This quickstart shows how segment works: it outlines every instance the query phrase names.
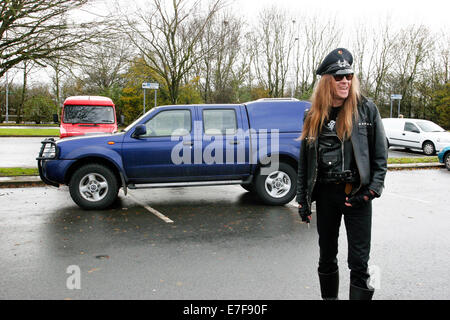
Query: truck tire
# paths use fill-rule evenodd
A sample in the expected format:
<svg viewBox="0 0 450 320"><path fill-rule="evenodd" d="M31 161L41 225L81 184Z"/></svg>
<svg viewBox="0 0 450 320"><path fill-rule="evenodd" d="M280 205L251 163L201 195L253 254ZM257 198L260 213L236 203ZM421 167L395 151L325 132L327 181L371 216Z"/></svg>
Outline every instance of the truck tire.
<svg viewBox="0 0 450 320"><path fill-rule="evenodd" d="M100 210L108 208L117 198L119 189L117 179L113 172L106 166L99 164L88 164L77 169L72 176L69 183L70 194L74 202L84 209L89 210Z"/></svg>
<svg viewBox="0 0 450 320"><path fill-rule="evenodd" d="M277 168L267 175L262 175L261 172L256 176L255 183L255 190L260 199L266 204L271 205L283 205L290 202L295 196L297 183L296 184L297 175L295 170L289 165L285 163L279 163Z"/></svg>

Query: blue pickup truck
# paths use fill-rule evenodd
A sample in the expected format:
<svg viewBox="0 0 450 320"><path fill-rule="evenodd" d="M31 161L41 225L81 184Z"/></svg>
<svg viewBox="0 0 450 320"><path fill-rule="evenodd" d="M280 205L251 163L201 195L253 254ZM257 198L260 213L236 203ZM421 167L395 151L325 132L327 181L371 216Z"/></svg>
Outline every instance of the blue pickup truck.
<svg viewBox="0 0 450 320"><path fill-rule="evenodd" d="M238 184L248 191L256 193L264 203L272 205L284 205L294 198L296 191L296 180L300 143L298 139L302 129L304 113L310 106L309 102L292 99L262 99L242 104L210 105L185 105L161 106L152 109L119 133L103 135L68 138L56 141L52 139L44 140L37 160L40 177L46 184L54 186L68 185L72 199L83 209L106 209L116 200L120 188L127 194L128 189L222 185Z"/></svg>

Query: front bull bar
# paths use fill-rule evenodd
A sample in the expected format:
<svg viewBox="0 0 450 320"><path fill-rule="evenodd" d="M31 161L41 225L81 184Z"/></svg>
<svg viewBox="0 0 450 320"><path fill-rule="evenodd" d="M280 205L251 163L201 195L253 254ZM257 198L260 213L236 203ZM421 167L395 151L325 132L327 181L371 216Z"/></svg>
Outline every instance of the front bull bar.
<svg viewBox="0 0 450 320"><path fill-rule="evenodd" d="M54 138L49 138L44 140L40 143L42 144L38 157L36 159L38 162L38 169L40 178L45 184L57 187L59 187L59 184L55 182L48 179L45 175L43 171L42 162L44 161L57 159L59 154L57 146L55 141ZM51 157L49 157L43 156L43 154L47 144L50 144L54 146L55 150L55 156Z"/></svg>

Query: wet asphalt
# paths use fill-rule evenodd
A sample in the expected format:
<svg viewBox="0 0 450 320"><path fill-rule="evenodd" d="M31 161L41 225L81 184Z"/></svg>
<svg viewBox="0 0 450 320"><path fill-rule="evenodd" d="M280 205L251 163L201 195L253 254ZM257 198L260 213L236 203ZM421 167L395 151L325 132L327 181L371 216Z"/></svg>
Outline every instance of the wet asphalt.
<svg viewBox="0 0 450 320"><path fill-rule="evenodd" d="M125 196L120 191L120 198L111 209L103 211L83 211L72 202L67 187L59 189L48 187L0 190L0 299L221 299L262 299L311 300L320 298L316 272L318 256L318 240L314 214L310 230L300 222L294 202L283 207L272 207L261 204L256 198L239 186L205 187L138 190L131 191L132 196ZM386 180L386 189L381 199L374 200L371 263L377 287L374 299L450 299L449 251L450 245L450 212L449 208L450 174L446 169L389 171ZM346 262L347 249L344 223L342 223L338 256L341 276L340 299L348 299L349 273ZM68 266L78 266L81 272L79 289L70 290L67 286ZM171 219L174 223L167 223L150 211L148 206Z"/></svg>

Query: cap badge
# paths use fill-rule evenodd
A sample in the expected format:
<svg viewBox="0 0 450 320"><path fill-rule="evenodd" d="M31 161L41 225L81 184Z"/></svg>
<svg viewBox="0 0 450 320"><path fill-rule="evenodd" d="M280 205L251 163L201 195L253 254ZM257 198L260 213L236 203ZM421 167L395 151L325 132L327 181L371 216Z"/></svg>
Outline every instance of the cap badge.
<svg viewBox="0 0 450 320"><path fill-rule="evenodd" d="M344 51L340 50L339 49L338 54L342 55L344 53L342 52Z"/></svg>
<svg viewBox="0 0 450 320"><path fill-rule="evenodd" d="M337 60L337 65L341 68L350 67L349 61L348 63L346 60L341 61L340 59L338 62Z"/></svg>

